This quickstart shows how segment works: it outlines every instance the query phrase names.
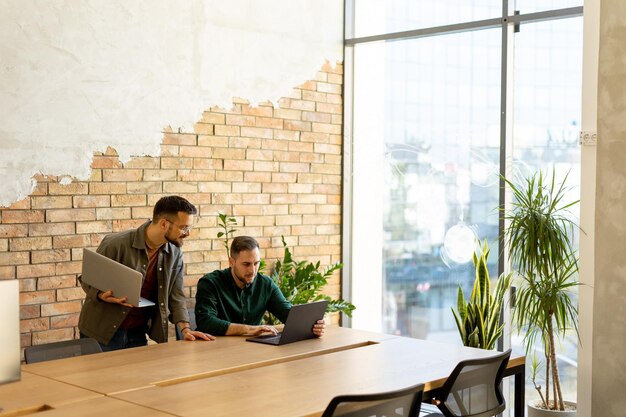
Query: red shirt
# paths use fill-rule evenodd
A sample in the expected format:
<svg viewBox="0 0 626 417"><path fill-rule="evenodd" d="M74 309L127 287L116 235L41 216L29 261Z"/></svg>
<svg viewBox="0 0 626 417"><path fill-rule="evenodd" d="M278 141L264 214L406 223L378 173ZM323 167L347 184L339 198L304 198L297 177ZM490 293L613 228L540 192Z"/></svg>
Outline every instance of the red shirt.
<svg viewBox="0 0 626 417"><path fill-rule="evenodd" d="M146 243L146 252L148 256L148 264L146 268L146 272L142 286L141 293L141 297L145 298L156 303L158 295L157 274L157 264L160 247L154 248L150 248ZM147 324L149 319L152 315L152 310L156 307L154 306L140 308L136 307L131 308L123 322L121 323L120 327L125 329L139 327Z"/></svg>

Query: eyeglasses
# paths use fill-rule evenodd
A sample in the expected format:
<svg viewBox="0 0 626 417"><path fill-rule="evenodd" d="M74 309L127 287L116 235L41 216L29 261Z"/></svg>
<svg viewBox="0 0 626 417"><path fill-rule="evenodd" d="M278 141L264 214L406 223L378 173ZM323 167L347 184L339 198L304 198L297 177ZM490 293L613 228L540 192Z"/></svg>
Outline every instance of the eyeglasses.
<svg viewBox="0 0 626 417"><path fill-rule="evenodd" d="M167 221L178 228L183 234L190 234L191 230L193 226L185 225L186 226L181 226L173 222L168 219L164 219Z"/></svg>

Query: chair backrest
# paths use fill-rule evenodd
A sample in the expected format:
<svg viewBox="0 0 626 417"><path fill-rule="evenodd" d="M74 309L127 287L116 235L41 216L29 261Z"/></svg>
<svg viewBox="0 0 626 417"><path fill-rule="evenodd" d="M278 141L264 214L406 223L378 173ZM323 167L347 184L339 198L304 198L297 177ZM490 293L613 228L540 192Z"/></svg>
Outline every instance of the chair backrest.
<svg viewBox="0 0 626 417"><path fill-rule="evenodd" d="M410 387L394 391L371 394L349 395L343 395L333 398L322 415L322 417L379 417L383 416L390 417L398 416L407 417L416 417L419 415L424 387L423 383Z"/></svg>
<svg viewBox="0 0 626 417"><path fill-rule="evenodd" d="M505 352L486 358L461 361L454 369L442 388L440 397L437 402L437 406L446 417L463 417L467 416L478 417L490 417L499 414L507 407L500 387L505 369L511 353L510 349Z"/></svg>
<svg viewBox="0 0 626 417"><path fill-rule="evenodd" d="M24 352L26 364L51 360L85 355L102 352L101 346L94 338L82 338L77 339L27 347Z"/></svg>

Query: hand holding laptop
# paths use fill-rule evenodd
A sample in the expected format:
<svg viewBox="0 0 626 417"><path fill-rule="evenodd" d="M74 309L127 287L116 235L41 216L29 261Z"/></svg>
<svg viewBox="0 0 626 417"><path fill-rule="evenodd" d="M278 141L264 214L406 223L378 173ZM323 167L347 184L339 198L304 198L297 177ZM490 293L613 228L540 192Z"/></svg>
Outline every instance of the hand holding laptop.
<svg viewBox="0 0 626 417"><path fill-rule="evenodd" d="M93 251L84 248L83 252L82 281L101 291L97 296L101 301L131 307L147 307L155 304L154 302L141 297L140 294L142 286L143 276L142 272L133 269L115 260Z"/></svg>
<svg viewBox="0 0 626 417"><path fill-rule="evenodd" d="M101 301L106 302L108 303L119 304L126 307L133 307L133 305L128 303L127 301L127 297L126 296L118 298L113 295L113 291L112 290L108 290L106 291L101 291L98 293L98 297Z"/></svg>
<svg viewBox="0 0 626 417"><path fill-rule="evenodd" d="M324 333L325 329L325 322L323 319L319 319L314 325L312 330L314 334L318 337L322 337Z"/></svg>

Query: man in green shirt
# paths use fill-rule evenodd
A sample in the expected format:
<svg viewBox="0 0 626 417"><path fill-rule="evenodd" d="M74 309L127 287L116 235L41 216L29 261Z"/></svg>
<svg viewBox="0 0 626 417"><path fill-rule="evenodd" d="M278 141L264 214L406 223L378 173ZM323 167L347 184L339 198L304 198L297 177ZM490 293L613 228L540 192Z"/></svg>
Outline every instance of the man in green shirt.
<svg viewBox="0 0 626 417"><path fill-rule="evenodd" d="M197 330L215 335L258 335L266 333L276 334L277 330L273 326L259 325L267 310L284 323L291 306L272 279L267 276L257 273L261 262L258 242L254 238L247 236L234 237L231 245L229 261L229 268L208 273L198 281L195 310ZM319 337L323 335L325 327L324 320L319 320L313 327L314 334Z"/></svg>

